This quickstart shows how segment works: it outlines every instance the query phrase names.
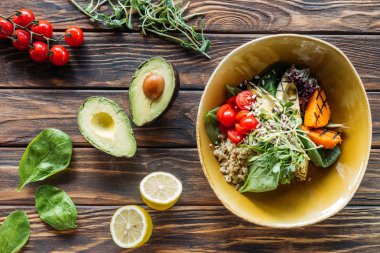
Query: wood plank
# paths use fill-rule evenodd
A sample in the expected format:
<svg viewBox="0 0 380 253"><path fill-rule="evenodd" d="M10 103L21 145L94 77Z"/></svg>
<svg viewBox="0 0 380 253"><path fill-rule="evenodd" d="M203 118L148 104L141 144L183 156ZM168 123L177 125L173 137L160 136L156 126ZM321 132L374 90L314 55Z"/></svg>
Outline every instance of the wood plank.
<svg viewBox="0 0 380 253"><path fill-rule="evenodd" d="M116 101L128 111L129 105L127 91L105 91L99 90L95 91L79 90L81 91L63 90L0 90L0 107L1 115L0 124L2 128L0 135L0 146L9 145L13 146L17 145L25 145L44 128L52 127L60 129L69 134L72 138L75 146L90 146L80 133L76 123L77 111L85 99L90 96L105 96ZM201 92L196 91L192 92L181 92L173 106L163 117L148 127L134 128L134 131L139 147L153 146L171 146L182 147L195 146L195 125L197 109L197 105L200 99Z"/></svg>
<svg viewBox="0 0 380 253"><path fill-rule="evenodd" d="M163 56L170 60L176 67L180 75L182 89L203 89L213 71L218 64L230 51L248 41L264 36L265 35L210 35L213 45L210 53L213 59L209 60L184 50L180 47L153 37L145 38L138 34L103 33L100 35L96 33L86 33L86 43L80 48L70 49L71 63L67 66L58 68L47 64L37 64L31 61L25 53L16 51L8 42L0 41L0 74L1 78L0 88L26 88L30 87L41 88L69 88L74 89L97 88L108 89L113 88L124 89L128 87L132 76L136 68L145 60L154 56ZM380 90L380 75L378 64L380 57L379 44L380 36L344 36L326 35L317 37L332 43L343 50L351 60L359 73L367 90Z"/></svg>
<svg viewBox="0 0 380 253"><path fill-rule="evenodd" d="M121 159L110 156L94 149L86 148L75 148L72 162L68 171L59 174L44 182L55 185L67 191L77 205L110 205L143 204L138 189L139 183L146 174L155 171L167 171L177 176L183 183L183 193L177 205L220 205L219 201L208 184L200 165L196 149L139 149L135 157L130 159ZM29 185L20 192L15 191L19 181L18 168L19 160L24 152L24 148L0 148L0 175L0 205L34 205L34 192L38 183ZM372 150L370 161L363 182L349 205L380 205L380 176L377 172L380 165L380 150Z"/></svg>
<svg viewBox="0 0 380 253"><path fill-rule="evenodd" d="M0 125L2 129L0 132L0 146L24 146L44 128L52 127L60 129L68 133L72 138L75 146L86 147L90 146L80 133L78 129L76 119L77 111L80 105L87 97L96 95L101 96L105 96L115 100L124 107L128 111L129 104L128 99L128 92L124 90L116 91L92 90L34 90L4 89L0 91L0 111L2 116L0 119ZM197 109L202 93L201 91L181 91L176 101L171 109L160 119L151 125L139 128L135 127L134 130L139 147L196 147L195 132ZM377 147L380 146L380 101L379 99L380 93L376 92L369 92L368 97L372 111L373 127L373 145Z"/></svg>
<svg viewBox="0 0 380 253"><path fill-rule="evenodd" d="M252 252L252 248L257 252L308 252L378 252L380 245L380 207L347 207L335 216L315 225L296 229L274 229L261 227L245 222L234 216L222 207L214 206L206 207L175 207L167 211L159 212L148 209L154 224L153 234L149 242L137 251L142 252ZM1 208L0 217L5 217L12 211L16 209L22 209L27 211L31 224L31 237L23 252L118 252L122 251L112 241L109 229L109 223L113 214L117 207L79 207L78 229L71 231L57 232L41 222L33 207L11 206Z"/></svg>
<svg viewBox="0 0 380 253"><path fill-rule="evenodd" d="M380 2L371 0L359 1L354 0L340 1L327 1L323 0L313 1L299 0L301 1L279 1L263 0L259 1L243 0L224 0L220 1L208 0L192 0L191 9L191 13L200 12L205 14L205 30L208 32L237 32L242 33L273 32L277 32L281 31L307 33L312 32L334 32L357 33L380 33L380 24L378 18L380 14ZM39 18L47 19L53 22L55 29L64 29L73 24L77 24L86 29L90 29L99 28L99 26L93 26L87 17L79 12L69 1L54 1L44 0L40 1L26 0L2 0L0 7L0 12L6 14L11 14L11 10L27 7L33 10ZM87 1L80 0L82 3Z"/></svg>

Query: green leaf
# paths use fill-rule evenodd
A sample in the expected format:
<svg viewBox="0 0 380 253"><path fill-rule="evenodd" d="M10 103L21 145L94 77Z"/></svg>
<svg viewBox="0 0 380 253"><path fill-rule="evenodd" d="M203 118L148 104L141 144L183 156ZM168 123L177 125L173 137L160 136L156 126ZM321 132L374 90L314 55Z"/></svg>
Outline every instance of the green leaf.
<svg viewBox="0 0 380 253"><path fill-rule="evenodd" d="M219 123L216 114L219 107L216 108L208 112L205 116L205 123L206 131L210 139L213 144L217 144L219 142L219 138L218 137L221 133L219 127Z"/></svg>
<svg viewBox="0 0 380 253"><path fill-rule="evenodd" d="M5 219L3 223L0 227L0 253L13 253L17 252L25 245L29 238L30 234L30 224L27 216L24 211L14 211Z"/></svg>
<svg viewBox="0 0 380 253"><path fill-rule="evenodd" d="M45 222L55 229L59 230L63 230L76 228L77 212L75 205L69 196L62 190L53 186L49 185L41 185L37 190L35 196L35 203L36 209L40 216L41 220Z"/></svg>
<svg viewBox="0 0 380 253"><path fill-rule="evenodd" d="M314 148L315 146L309 138L305 135L303 136L306 138L301 138L306 148L311 150L308 150L308 155L310 159L316 166L326 168L332 165L339 157L341 153L340 148L338 145L333 149L330 149L332 150L320 148L316 149Z"/></svg>
<svg viewBox="0 0 380 253"><path fill-rule="evenodd" d="M261 86L273 96L275 96L277 91L278 86L281 80L281 78L284 73L289 66L288 64L280 62L276 63L275 63L269 67L267 71L263 72L265 73L259 76L262 76L259 81L259 86Z"/></svg>
<svg viewBox="0 0 380 253"><path fill-rule="evenodd" d="M242 91L240 88L227 85L226 84L227 92L227 97L229 98L235 96Z"/></svg>
<svg viewBox="0 0 380 253"><path fill-rule="evenodd" d="M278 186L279 182L279 177L280 173L274 171L277 167L272 168L268 163L263 163L257 159L251 166L249 170L249 173L246 180L244 184L240 189L240 192L263 192L275 190Z"/></svg>
<svg viewBox="0 0 380 253"><path fill-rule="evenodd" d="M21 190L27 183L40 181L67 168L70 162L72 154L72 142L69 136L60 130L54 129L45 129L30 142L20 162L19 167L20 183L18 189Z"/></svg>

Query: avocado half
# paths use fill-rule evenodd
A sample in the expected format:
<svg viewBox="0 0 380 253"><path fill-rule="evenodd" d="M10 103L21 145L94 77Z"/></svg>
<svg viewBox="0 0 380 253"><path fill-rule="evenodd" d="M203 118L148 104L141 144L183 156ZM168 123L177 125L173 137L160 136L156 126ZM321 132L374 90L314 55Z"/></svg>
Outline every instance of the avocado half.
<svg viewBox="0 0 380 253"><path fill-rule="evenodd" d="M130 157L134 156L137 147L130 122L125 111L114 101L104 97L97 97L93 96L86 99L79 109L77 118L78 122L79 130L89 143L93 145L96 148L104 152L117 157Z"/></svg>
<svg viewBox="0 0 380 253"><path fill-rule="evenodd" d="M148 60L141 64L135 72L130 85L129 92L130 108L133 122L138 126L148 125L157 119L165 113L176 99L180 87L179 76L174 67L166 60L160 57L156 57ZM149 99L144 93L143 88L144 79L151 73L158 73L163 77L165 84L161 96L154 100Z"/></svg>

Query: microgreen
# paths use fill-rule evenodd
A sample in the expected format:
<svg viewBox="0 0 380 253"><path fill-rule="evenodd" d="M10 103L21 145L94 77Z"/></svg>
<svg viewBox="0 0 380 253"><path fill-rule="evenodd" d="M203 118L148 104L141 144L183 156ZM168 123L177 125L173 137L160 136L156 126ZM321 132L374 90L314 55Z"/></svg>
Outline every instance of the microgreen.
<svg viewBox="0 0 380 253"><path fill-rule="evenodd" d="M196 26L190 25L185 22L196 17L200 17L203 13L197 13L186 15L184 14L188 9L190 2L182 6L181 2L177 3L172 0L107 0L91 0L87 1L87 6L83 7L74 0L70 0L79 10L89 17L92 22L99 22L111 28L118 28L125 27L131 30L133 29L132 17L137 17L140 23L138 26L142 34L152 33L178 44L184 48L193 50L200 53L209 59L210 57L207 52L212 43L205 37L202 28L199 33Z"/></svg>

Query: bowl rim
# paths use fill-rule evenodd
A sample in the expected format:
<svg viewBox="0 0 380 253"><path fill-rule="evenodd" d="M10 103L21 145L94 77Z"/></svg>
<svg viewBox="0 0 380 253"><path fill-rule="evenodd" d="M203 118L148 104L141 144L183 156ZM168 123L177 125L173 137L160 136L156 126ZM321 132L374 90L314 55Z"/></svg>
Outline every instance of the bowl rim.
<svg viewBox="0 0 380 253"><path fill-rule="evenodd" d="M207 83L201 97L197 114L196 129L197 151L204 174L215 195L220 201L231 213L248 222L262 226L274 228L297 228L315 224L333 216L345 208L354 196L362 181L367 167L371 151L372 139L372 120L371 111L367 95L362 81L354 66L347 56L337 47L332 44L321 39L310 36L297 34L286 33L282 34L270 35L251 40L239 46L226 55L214 70ZM201 106L205 98L206 91L209 89L210 83L215 76L221 66L232 56L242 49L258 42L267 40L278 37L282 37L286 38L290 37L301 38L314 41L318 43L323 44L331 48L344 58L348 63L351 70L359 81L361 90L364 94L366 104L368 113L369 132L369 146L367 149L367 156L364 163L363 162L361 171L355 185L346 199L335 208L319 216L315 219L291 224L277 224L259 221L253 217L246 217L223 200L216 191L213 182L212 182L204 164L204 159L201 151L200 128L200 117L204 117L201 114Z"/></svg>

